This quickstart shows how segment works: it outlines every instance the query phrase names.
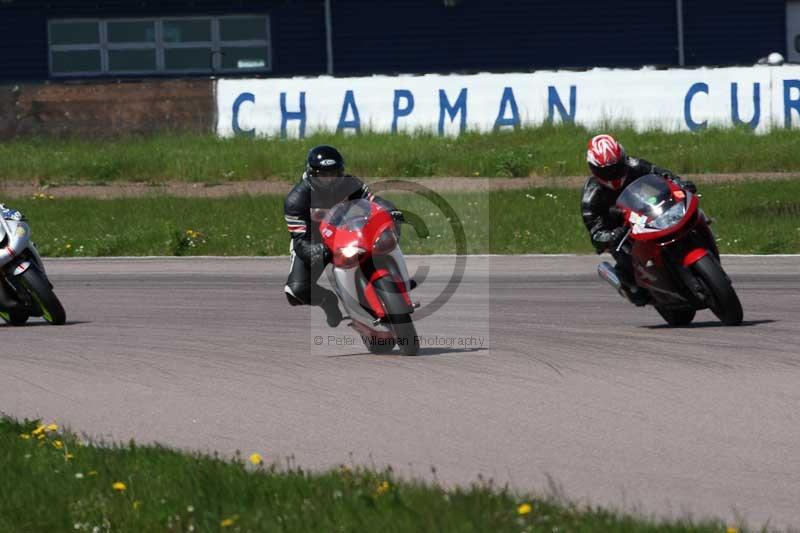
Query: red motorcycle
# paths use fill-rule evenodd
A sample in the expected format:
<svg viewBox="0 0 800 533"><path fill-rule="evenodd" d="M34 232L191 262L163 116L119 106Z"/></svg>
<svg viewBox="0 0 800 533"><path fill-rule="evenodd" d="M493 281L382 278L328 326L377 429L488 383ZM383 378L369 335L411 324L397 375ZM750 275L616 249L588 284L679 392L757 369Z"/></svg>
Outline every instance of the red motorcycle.
<svg viewBox="0 0 800 533"><path fill-rule="evenodd" d="M739 325L743 318L742 306L729 278L721 266L715 240L707 219L700 209L697 195L683 189L670 179L651 173L631 183L618 198L612 213L622 217L628 232L616 250L631 254L635 283L650 292L653 305L666 322L673 326L688 325L694 318L697 310L708 308L726 325ZM598 268L599 275L621 292L622 285L617 272L608 262L602 262Z"/></svg>
<svg viewBox="0 0 800 533"><path fill-rule="evenodd" d="M373 353L389 353L396 345L404 355L416 355L419 350L419 341L411 315L416 307L409 295L412 285L398 240L398 235L392 215L379 204L363 199L338 203L325 215L320 224L320 231L324 244L331 250L333 257L331 283L352 322L350 326L358 331L367 349Z"/></svg>

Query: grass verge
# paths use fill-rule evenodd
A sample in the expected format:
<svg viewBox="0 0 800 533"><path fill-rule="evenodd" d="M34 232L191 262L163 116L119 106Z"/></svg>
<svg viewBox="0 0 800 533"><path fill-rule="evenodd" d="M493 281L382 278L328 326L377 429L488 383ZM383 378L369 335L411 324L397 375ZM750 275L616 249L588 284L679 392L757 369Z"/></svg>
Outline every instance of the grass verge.
<svg viewBox="0 0 800 533"><path fill-rule="evenodd" d="M45 256L194 255L287 255L289 239L283 219L282 196L241 196L222 199L207 199L164 197L104 200L90 199L20 199L8 203L28 216L34 241ZM496 191L489 193L448 193L441 195L453 209L464 231L467 253L591 253L592 249L579 213L579 191L575 189L535 188L526 190ZM800 253L800 200L800 181L708 185L702 188L702 208L716 220L714 227L722 253ZM430 235L421 239L408 225L404 229L402 244L406 253L457 253L454 229L447 214L426 199L412 194L387 194L400 208L424 221Z"/></svg>
<svg viewBox="0 0 800 533"><path fill-rule="evenodd" d="M4 472L0 488L0 530L5 531L393 531L527 531L706 532L737 531L716 521L658 521L595 508L575 505L558 498L518 494L485 481L467 488L450 488L396 479L390 470L380 471L344 467L316 474L291 466L266 465L258 454L231 460L195 453L185 453L158 446L84 444L70 432L62 432L55 426L3 417L0 421L0 471Z"/></svg>
<svg viewBox="0 0 800 533"><path fill-rule="evenodd" d="M246 138L219 139L211 135L164 135L101 141L70 139L19 139L0 143L0 176L7 180L35 180L45 183L60 184L84 181L99 183L116 181L161 182L171 180L212 183L242 180L273 179L295 180L303 170L305 153L312 146L322 143L334 144L343 152L352 173L375 177L486 176L573 176L586 174L585 151L588 137L600 132L570 125L544 125L488 134L470 133L454 138L443 138L427 134L413 136L382 134L346 135L320 134L301 140L252 139ZM681 173L800 171L800 160L796 157L800 144L796 131L777 129L765 135L755 135L748 129L711 129L698 133L637 132L627 127L608 127L608 131L618 136L629 152Z"/></svg>

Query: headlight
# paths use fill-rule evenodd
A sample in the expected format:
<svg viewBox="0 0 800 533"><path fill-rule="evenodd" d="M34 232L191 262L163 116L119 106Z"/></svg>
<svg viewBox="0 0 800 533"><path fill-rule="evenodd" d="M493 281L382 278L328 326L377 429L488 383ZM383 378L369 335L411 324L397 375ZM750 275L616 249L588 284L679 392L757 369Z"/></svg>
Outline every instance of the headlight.
<svg viewBox="0 0 800 533"><path fill-rule="evenodd" d="M678 202L663 213L648 223L649 226L658 230L664 230L676 224L683 218L686 213L686 207L684 202Z"/></svg>
<svg viewBox="0 0 800 533"><path fill-rule="evenodd" d="M396 235L392 228L386 228L375 240L373 247L373 252L377 255L385 255L391 252L396 247L397 243Z"/></svg>
<svg viewBox="0 0 800 533"><path fill-rule="evenodd" d="M342 268L351 268L359 264L361 256L365 253L365 250L353 244L349 244L349 245L339 248L334 255L333 261L336 266Z"/></svg>

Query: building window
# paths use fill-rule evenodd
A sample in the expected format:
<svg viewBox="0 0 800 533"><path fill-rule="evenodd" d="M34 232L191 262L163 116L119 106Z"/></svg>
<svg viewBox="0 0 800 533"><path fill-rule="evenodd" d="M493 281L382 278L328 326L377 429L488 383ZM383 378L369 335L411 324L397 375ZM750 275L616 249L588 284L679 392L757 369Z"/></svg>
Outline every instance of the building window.
<svg viewBox="0 0 800 533"><path fill-rule="evenodd" d="M70 19L52 20L48 22L50 73L55 77L127 74L221 73L266 72L271 70L271 53L270 20L268 15L237 15L233 16L108 19Z"/></svg>

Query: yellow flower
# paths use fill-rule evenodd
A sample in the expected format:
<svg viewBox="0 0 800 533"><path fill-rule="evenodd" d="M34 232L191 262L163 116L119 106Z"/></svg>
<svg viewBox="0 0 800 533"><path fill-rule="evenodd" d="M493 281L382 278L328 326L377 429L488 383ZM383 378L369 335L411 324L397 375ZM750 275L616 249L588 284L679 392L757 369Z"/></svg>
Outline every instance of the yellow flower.
<svg viewBox="0 0 800 533"><path fill-rule="evenodd" d="M132 506L134 510L138 510L141 507L142 503L140 500L136 500L132 502Z"/></svg>
<svg viewBox="0 0 800 533"><path fill-rule="evenodd" d="M389 491L390 487L390 485L388 481L383 481L378 487L376 491L378 495L381 495Z"/></svg>
<svg viewBox="0 0 800 533"><path fill-rule="evenodd" d="M68 461L74 458L74 455L71 453L66 453L65 455L65 459Z"/></svg>
<svg viewBox="0 0 800 533"><path fill-rule="evenodd" d="M30 435L26 433L22 433L24 434L20 434L20 438L25 439L23 440L28 440L30 439Z"/></svg>
<svg viewBox="0 0 800 533"><path fill-rule="evenodd" d="M117 481L119 482L113 482L112 487L113 489L120 492L126 490L126 486L125 483Z"/></svg>
<svg viewBox="0 0 800 533"><path fill-rule="evenodd" d="M45 431L45 426L43 425L39 425L38 427L31 432L31 434L37 436L41 434Z"/></svg>
<svg viewBox="0 0 800 533"><path fill-rule="evenodd" d="M96 476L98 472L93 470L87 473L88 476Z"/></svg>
<svg viewBox="0 0 800 533"><path fill-rule="evenodd" d="M519 505L517 509L517 513L520 515L524 515L529 514L532 510L532 509L531 505L527 503L524 503Z"/></svg>
<svg viewBox="0 0 800 533"><path fill-rule="evenodd" d="M231 516L233 517L223 519L220 524L221 527L229 527L233 525L237 521L239 517L238 515Z"/></svg>
<svg viewBox="0 0 800 533"><path fill-rule="evenodd" d="M60 440L54 440L52 444L56 449L60 449L63 448L63 442Z"/></svg>
<svg viewBox="0 0 800 533"><path fill-rule="evenodd" d="M252 453L249 458L250 462L254 465L259 465L263 464L263 460L262 456L258 453Z"/></svg>
<svg viewBox="0 0 800 533"><path fill-rule="evenodd" d="M738 529L737 528L732 526L728 526L726 530L726 533L738 533Z"/></svg>
<svg viewBox="0 0 800 533"><path fill-rule="evenodd" d="M46 428L47 431L51 431L51 432L59 430L57 425L53 423L54 424L49 424Z"/></svg>

